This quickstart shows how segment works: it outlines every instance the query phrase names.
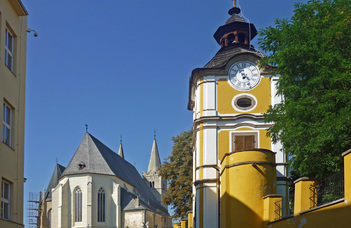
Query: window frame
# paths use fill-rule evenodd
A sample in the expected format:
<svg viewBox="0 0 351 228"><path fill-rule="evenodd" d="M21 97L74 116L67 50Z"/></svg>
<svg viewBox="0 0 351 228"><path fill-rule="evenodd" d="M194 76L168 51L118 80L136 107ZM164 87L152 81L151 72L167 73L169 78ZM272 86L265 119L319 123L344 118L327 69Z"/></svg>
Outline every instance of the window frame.
<svg viewBox="0 0 351 228"><path fill-rule="evenodd" d="M98 191L98 201L97 206L98 204L97 217L97 221L100 222L105 222L106 214L106 195L104 189L101 187Z"/></svg>
<svg viewBox="0 0 351 228"><path fill-rule="evenodd" d="M82 222L82 190L78 187L76 187L74 191L74 221L75 223Z"/></svg>
<svg viewBox="0 0 351 228"><path fill-rule="evenodd" d="M8 69L12 72L14 72L14 53L15 41L15 37L8 27L6 27L5 30L5 55L4 62ZM9 63L9 58L12 61L10 62ZM11 41L10 45L9 42L9 41Z"/></svg>
<svg viewBox="0 0 351 228"><path fill-rule="evenodd" d="M12 133L13 113L13 109L11 106L4 102L3 105L3 118L2 137L2 142L10 147L12 146Z"/></svg>
<svg viewBox="0 0 351 228"><path fill-rule="evenodd" d="M11 218L11 184L9 181L3 180L2 179L1 186L1 213L0 217L3 219L10 220ZM7 185L7 188L8 196L9 197L5 198L4 193L5 185ZM5 204L7 204L7 218L5 215Z"/></svg>
<svg viewBox="0 0 351 228"><path fill-rule="evenodd" d="M247 150L251 150L249 149L245 149L245 148L242 150L236 150L235 141L235 136L254 136L254 147L251 149L255 149L259 148L259 131L232 131L230 135L230 151L233 152Z"/></svg>

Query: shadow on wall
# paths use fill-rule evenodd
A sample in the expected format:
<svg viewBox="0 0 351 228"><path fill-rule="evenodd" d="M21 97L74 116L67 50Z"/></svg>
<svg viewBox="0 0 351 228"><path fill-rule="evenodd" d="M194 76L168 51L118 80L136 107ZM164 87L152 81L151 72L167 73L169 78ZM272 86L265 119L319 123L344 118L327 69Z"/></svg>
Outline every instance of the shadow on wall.
<svg viewBox="0 0 351 228"><path fill-rule="evenodd" d="M221 198L221 210L225 210L225 212L221 211L221 227L247 227L254 228L263 227L263 221L261 217L255 212L240 201L237 199L227 194L224 194Z"/></svg>

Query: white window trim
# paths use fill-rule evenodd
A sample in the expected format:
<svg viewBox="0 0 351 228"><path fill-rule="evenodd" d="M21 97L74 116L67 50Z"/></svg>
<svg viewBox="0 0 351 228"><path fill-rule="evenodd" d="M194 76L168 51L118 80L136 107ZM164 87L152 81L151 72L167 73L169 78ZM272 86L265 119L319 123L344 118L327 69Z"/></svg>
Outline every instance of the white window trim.
<svg viewBox="0 0 351 228"><path fill-rule="evenodd" d="M229 153L234 152L234 145L233 136L236 135L254 135L258 137L256 138L255 139L255 144L256 148L260 148L260 142L259 131L258 131L252 130L254 131L230 131L229 138L230 136L229 140L230 144L229 149Z"/></svg>
<svg viewBox="0 0 351 228"><path fill-rule="evenodd" d="M1 218L5 219L9 220L10 220L11 216L11 184L9 182L2 180L2 184L1 189L2 190L1 197ZM7 203L8 207L8 216L9 217L5 218L4 211L3 203ZM5 184L9 185L8 186L8 198L4 198L4 192Z"/></svg>
<svg viewBox="0 0 351 228"><path fill-rule="evenodd" d="M8 28L6 28L5 33L5 64L13 73L14 56L13 57L14 47L14 37L12 33L10 32ZM9 47L9 39L11 39L12 40L11 45L11 47ZM11 65L9 62L8 54L11 58Z"/></svg>
<svg viewBox="0 0 351 228"><path fill-rule="evenodd" d="M240 112L249 112L253 110L257 107L257 102L258 104L256 97L251 94L245 93L241 93L233 97L231 104L233 108L237 111ZM253 103L253 105L251 107L247 108L242 108L236 105L236 101L241 98L248 98L252 99Z"/></svg>
<svg viewBox="0 0 351 228"><path fill-rule="evenodd" d="M3 142L7 145L11 147L12 143L12 120L13 110L10 106L5 103L3 105L3 127L2 132L3 134L2 138L2 142ZM8 142L6 142L5 129L4 129L5 127L8 132L9 130L9 137ZM8 122L6 122L6 118L7 112L9 110Z"/></svg>

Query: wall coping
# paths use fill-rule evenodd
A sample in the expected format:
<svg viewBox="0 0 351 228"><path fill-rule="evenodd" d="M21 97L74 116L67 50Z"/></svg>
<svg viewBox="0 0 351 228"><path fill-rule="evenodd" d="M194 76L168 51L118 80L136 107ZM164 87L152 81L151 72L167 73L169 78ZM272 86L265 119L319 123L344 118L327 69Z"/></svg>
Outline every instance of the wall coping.
<svg viewBox="0 0 351 228"><path fill-rule="evenodd" d="M329 203L324 204L310 209L309 210L301 211L299 214L301 215L307 213L323 208L333 205L338 204L346 201L344 200L346 199L342 198L337 200L336 200Z"/></svg>
<svg viewBox="0 0 351 228"><path fill-rule="evenodd" d="M262 197L263 199L270 198L279 198L283 196L280 194L269 194L267 195L266 195Z"/></svg>
<svg viewBox="0 0 351 228"><path fill-rule="evenodd" d="M275 155L278 152L274 152L270 150L261 148L254 148L252 149L242 150L229 152L224 154L224 155L220 162L222 164L224 160L227 156L229 156L233 154L245 152L256 152L271 153Z"/></svg>
<svg viewBox="0 0 351 228"><path fill-rule="evenodd" d="M349 154L350 152L351 154L351 148L346 151L342 153L342 155L343 157Z"/></svg>
<svg viewBox="0 0 351 228"><path fill-rule="evenodd" d="M317 180L314 178L306 177L302 177L294 181L294 185L295 184L301 181L313 181Z"/></svg>

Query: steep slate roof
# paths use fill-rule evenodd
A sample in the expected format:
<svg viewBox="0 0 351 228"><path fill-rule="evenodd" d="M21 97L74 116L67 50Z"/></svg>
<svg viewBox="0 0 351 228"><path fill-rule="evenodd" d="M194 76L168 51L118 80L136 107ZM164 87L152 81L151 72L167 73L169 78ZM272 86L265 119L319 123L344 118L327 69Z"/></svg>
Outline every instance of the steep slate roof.
<svg viewBox="0 0 351 228"><path fill-rule="evenodd" d="M59 164L56 164L54 171L51 178L48 186L46 190L46 201L51 201L52 198L51 191L52 188L55 188L58 183L58 180L62 173L64 172L65 168L65 167Z"/></svg>
<svg viewBox="0 0 351 228"><path fill-rule="evenodd" d="M138 200L136 195L132 193L125 190L126 189L121 188L121 209L124 211L144 210L149 210L159 214L163 214L161 213L153 207L147 203L140 199ZM158 208L162 211L168 213L166 208L162 207L164 208Z"/></svg>
<svg viewBox="0 0 351 228"><path fill-rule="evenodd" d="M160 159L157 145L156 140L156 138L154 138L153 145L149 162L148 171L147 171L148 173L153 172L157 172L161 166L161 162Z"/></svg>
<svg viewBox="0 0 351 228"><path fill-rule="evenodd" d="M125 160L97 139L90 134L86 133L81 143L67 167L60 178L70 175L83 174L100 174L111 175L115 176L128 183L135 187L137 191L144 199L149 201L158 207L163 208L160 202L159 203L150 190L149 186L147 186L145 182L141 177L135 167Z"/></svg>

